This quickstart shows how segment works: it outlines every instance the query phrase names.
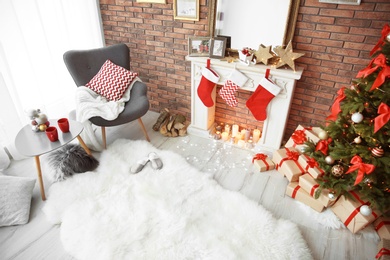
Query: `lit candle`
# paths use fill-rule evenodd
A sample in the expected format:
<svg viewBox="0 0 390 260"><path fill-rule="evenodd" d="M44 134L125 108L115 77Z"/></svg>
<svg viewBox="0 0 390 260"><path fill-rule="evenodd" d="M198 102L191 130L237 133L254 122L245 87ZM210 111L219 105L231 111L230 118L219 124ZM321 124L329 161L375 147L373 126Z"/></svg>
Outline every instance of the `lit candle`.
<svg viewBox="0 0 390 260"><path fill-rule="evenodd" d="M257 143L259 141L261 132L259 129L254 129L253 132L253 143Z"/></svg>
<svg viewBox="0 0 390 260"><path fill-rule="evenodd" d="M230 135L226 132L222 132L221 136L223 141L227 141L229 136Z"/></svg>
<svg viewBox="0 0 390 260"><path fill-rule="evenodd" d="M215 136L214 134L214 139L218 140L221 139L221 132L220 131L216 131Z"/></svg>
<svg viewBox="0 0 390 260"><path fill-rule="evenodd" d="M222 126L221 125L217 125L216 127L216 131L217 131L221 132L222 130Z"/></svg>
<svg viewBox="0 0 390 260"><path fill-rule="evenodd" d="M234 137L238 134L239 128L239 126L237 125L233 125L232 130L232 137Z"/></svg>
<svg viewBox="0 0 390 260"><path fill-rule="evenodd" d="M253 147L253 141L252 140L248 140L248 142L246 144L246 148L248 149L252 149Z"/></svg>
<svg viewBox="0 0 390 260"><path fill-rule="evenodd" d="M245 144L245 141L243 140L238 140L237 145L239 146L237 147L243 148Z"/></svg>
<svg viewBox="0 0 390 260"><path fill-rule="evenodd" d="M226 124L225 127L225 131L229 136L230 130L230 125Z"/></svg>
<svg viewBox="0 0 390 260"><path fill-rule="evenodd" d="M250 129L246 129L246 133L244 139L247 143L250 138L250 131L251 133Z"/></svg>
<svg viewBox="0 0 390 260"><path fill-rule="evenodd" d="M239 131L234 138L235 138L235 143L238 143L238 141L243 139L242 136L242 135Z"/></svg>

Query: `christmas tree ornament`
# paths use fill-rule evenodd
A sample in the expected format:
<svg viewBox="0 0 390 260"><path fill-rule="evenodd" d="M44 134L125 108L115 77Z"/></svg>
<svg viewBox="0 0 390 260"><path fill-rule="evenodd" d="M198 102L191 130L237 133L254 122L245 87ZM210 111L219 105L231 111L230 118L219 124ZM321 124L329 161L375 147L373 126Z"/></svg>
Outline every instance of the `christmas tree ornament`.
<svg viewBox="0 0 390 260"><path fill-rule="evenodd" d="M367 205L362 205L360 208L360 213L364 216L368 216L372 214L372 209Z"/></svg>
<svg viewBox="0 0 390 260"><path fill-rule="evenodd" d="M223 87L220 89L219 94L224 101L231 107L235 107L239 104L235 96L235 94L239 87L244 85L247 82L248 78L244 74L239 71L235 69L234 69L230 76L229 77L226 81Z"/></svg>
<svg viewBox="0 0 390 260"><path fill-rule="evenodd" d="M355 112L357 113L353 113L351 117L351 120L355 123L361 123L363 120L363 115L359 112Z"/></svg>
<svg viewBox="0 0 390 260"><path fill-rule="evenodd" d="M202 71L202 77L198 87L197 90L198 95L200 99L206 107L212 107L214 104L214 102L211 95L213 90L220 78L220 76L214 71L210 68L208 63L207 67L203 68Z"/></svg>
<svg viewBox="0 0 390 260"><path fill-rule="evenodd" d="M329 191L328 196L329 199L331 200L335 200L336 199L336 195L333 191Z"/></svg>
<svg viewBox="0 0 390 260"><path fill-rule="evenodd" d="M341 111L340 106L340 102L344 100L346 97L344 93L345 87L343 87L337 92L338 96L334 102L331 108L331 115L330 115L326 118L327 122L329 120L334 121L336 120L338 115Z"/></svg>
<svg viewBox="0 0 390 260"><path fill-rule="evenodd" d="M344 167L342 165L338 164L336 165L334 165L331 169L331 174L336 177L341 177L344 173Z"/></svg>
<svg viewBox="0 0 390 260"><path fill-rule="evenodd" d="M349 174L357 171L357 175L355 181L354 186L358 184L363 180L364 176L370 174L375 170L376 166L372 164L370 164L363 162L363 159L358 155L354 155L350 161L351 165L348 170L345 174Z"/></svg>
<svg viewBox="0 0 390 260"><path fill-rule="evenodd" d="M330 165L334 164L335 160L330 156L326 156L325 158L325 162L329 165Z"/></svg>
<svg viewBox="0 0 390 260"><path fill-rule="evenodd" d="M326 131L322 131L318 133L318 137L322 140L326 140L328 137L328 133Z"/></svg>
<svg viewBox="0 0 390 260"><path fill-rule="evenodd" d="M380 147L376 147L371 150L371 154L375 157L382 157L384 154L384 150Z"/></svg>
<svg viewBox="0 0 390 260"><path fill-rule="evenodd" d="M268 60L274 56L271 52L271 46L264 46L262 43L259 47L259 49L254 53L256 57L257 63L261 63L260 62L266 65L268 65Z"/></svg>
<svg viewBox="0 0 390 260"><path fill-rule="evenodd" d="M270 71L268 68L266 71L265 77L261 79L258 86L254 92L248 100L247 99L246 105L252 113L256 120L260 121L264 121L267 117L267 107L270 102L274 97L278 95L281 90L281 88L277 85L268 79Z"/></svg>
<svg viewBox="0 0 390 260"><path fill-rule="evenodd" d="M354 139L354 143L358 144L362 143L360 142L362 141L360 136L359 136Z"/></svg>
<svg viewBox="0 0 390 260"><path fill-rule="evenodd" d="M374 119L375 123L374 128L374 133L375 133L381 129L390 119L390 107L386 104L382 102L379 106L378 109L378 116Z"/></svg>
<svg viewBox="0 0 390 260"><path fill-rule="evenodd" d="M279 46L278 46L274 48L274 52L278 55L279 59L278 63L276 65L277 69L278 68L286 64L295 71L295 67L294 60L304 55L305 54L298 53L294 53L292 47L292 42L290 41L284 50L283 47Z"/></svg>

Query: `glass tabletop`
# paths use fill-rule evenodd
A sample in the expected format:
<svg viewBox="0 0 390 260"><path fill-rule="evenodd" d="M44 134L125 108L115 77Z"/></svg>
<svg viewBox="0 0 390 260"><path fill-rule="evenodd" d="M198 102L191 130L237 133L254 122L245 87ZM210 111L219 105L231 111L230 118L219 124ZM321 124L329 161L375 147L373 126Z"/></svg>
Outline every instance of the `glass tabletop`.
<svg viewBox="0 0 390 260"><path fill-rule="evenodd" d="M23 155L31 157L41 155L52 151L59 148L75 139L83 130L83 126L79 121L69 120L70 129L68 133L63 133L59 128L57 123L57 119L49 119L50 125L56 127L58 132L58 141L52 143L48 138L45 132L36 132L32 130L32 125L29 124L25 126L20 130L15 139L15 146L18 151Z"/></svg>

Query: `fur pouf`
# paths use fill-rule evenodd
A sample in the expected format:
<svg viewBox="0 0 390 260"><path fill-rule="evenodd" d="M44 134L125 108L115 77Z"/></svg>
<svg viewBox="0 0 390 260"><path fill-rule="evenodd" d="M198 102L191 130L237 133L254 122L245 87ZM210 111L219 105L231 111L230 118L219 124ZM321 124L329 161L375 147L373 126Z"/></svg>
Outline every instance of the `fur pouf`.
<svg viewBox="0 0 390 260"><path fill-rule="evenodd" d="M71 176L78 173L84 173L82 172L92 171L98 167L99 163L94 157L88 155L83 148L79 145L72 144L68 144L53 152L49 156L49 165L53 168L54 172L53 178L55 182L62 181Z"/></svg>

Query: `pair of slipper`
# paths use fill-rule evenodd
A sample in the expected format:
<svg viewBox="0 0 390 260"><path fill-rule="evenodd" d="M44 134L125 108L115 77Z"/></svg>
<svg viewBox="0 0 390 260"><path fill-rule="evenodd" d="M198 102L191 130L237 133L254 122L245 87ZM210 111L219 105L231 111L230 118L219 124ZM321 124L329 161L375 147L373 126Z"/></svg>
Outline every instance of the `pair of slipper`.
<svg viewBox="0 0 390 260"><path fill-rule="evenodd" d="M141 171L149 161L151 163L151 167L156 170L160 170L163 166L162 160L160 158L155 152L152 152L146 157L138 161L137 162L137 163L132 166L130 170L133 173L137 173Z"/></svg>

